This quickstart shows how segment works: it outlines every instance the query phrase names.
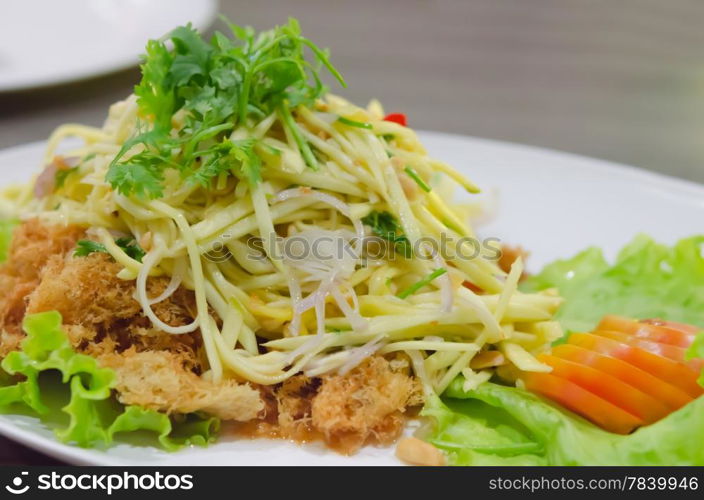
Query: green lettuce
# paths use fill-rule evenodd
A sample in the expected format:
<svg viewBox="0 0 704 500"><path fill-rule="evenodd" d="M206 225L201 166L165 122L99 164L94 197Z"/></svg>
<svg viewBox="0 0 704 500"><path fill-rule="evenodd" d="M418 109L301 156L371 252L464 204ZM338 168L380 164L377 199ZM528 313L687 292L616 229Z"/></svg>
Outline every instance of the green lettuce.
<svg viewBox="0 0 704 500"><path fill-rule="evenodd" d="M696 336L694 341L690 347L686 352L685 359L690 360L697 358L704 359L704 332L701 332ZM704 386L704 369L698 381L699 385Z"/></svg>
<svg viewBox="0 0 704 500"><path fill-rule="evenodd" d="M17 221L13 220L4 220L0 219L0 262L3 262L7 257L8 252L12 235L12 231L17 224Z"/></svg>
<svg viewBox="0 0 704 500"><path fill-rule="evenodd" d="M20 350L8 354L0 365L3 371L0 382L0 412L7 413L27 412L39 416L54 429L57 436L61 441L84 447L107 446L113 443L115 435L143 431L153 432L157 442L166 450L173 451L187 445L206 445L213 440L220 426L217 419L191 415L176 419L155 411L135 406L124 407L112 396L116 378L112 370L100 367L96 359L75 352L61 327L62 319L58 311L27 315L22 325L27 335Z"/></svg>
<svg viewBox="0 0 704 500"><path fill-rule="evenodd" d="M565 301L555 316L567 331L588 331L594 328L600 319L607 314L617 314L639 319L656 317L662 319L704 326L704 258L701 252L704 236L698 236L682 239L671 247L659 244L647 236L640 235L622 249L613 265L608 264L599 248L590 248L567 260L560 260L548 265L538 274L529 278L522 286L524 291L531 292L556 287Z"/></svg>
<svg viewBox="0 0 704 500"><path fill-rule="evenodd" d="M704 465L704 424L704 398L699 398L662 420L625 436L607 432L576 415L566 411L524 390L490 383L484 384L474 391L466 392L462 389L464 380L460 377L450 385L442 402L438 397L428 403L422 414L435 418L436 425L427 440L445 451L451 464L462 465Z"/></svg>
<svg viewBox="0 0 704 500"><path fill-rule="evenodd" d="M699 398L665 418L626 436L606 432L579 416L524 390L488 383L471 392L462 390L464 379L458 376L441 398L434 398L426 404L422 414L434 418L435 425L426 439L445 451L451 463L458 465L704 465L704 397ZM555 316L567 331L591 331L605 314L617 314L641 319L652 317L704 326L704 258L701 251L704 235L683 239L671 247L659 244L642 234L622 249L613 265L608 264L600 249L590 248L567 260L560 260L548 265L538 274L529 278L521 287L527 293L555 287L566 300ZM688 358L704 358L704 333L700 333L687 353ZM698 382L704 386L704 372Z"/></svg>

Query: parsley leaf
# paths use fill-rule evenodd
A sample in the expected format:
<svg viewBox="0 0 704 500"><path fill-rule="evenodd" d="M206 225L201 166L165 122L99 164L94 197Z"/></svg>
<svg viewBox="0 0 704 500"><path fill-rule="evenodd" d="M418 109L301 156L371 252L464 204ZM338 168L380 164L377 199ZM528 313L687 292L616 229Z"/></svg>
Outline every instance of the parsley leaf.
<svg viewBox="0 0 704 500"><path fill-rule="evenodd" d="M347 118L343 116L341 116L336 120L345 125L354 127L359 128L372 130L373 128L372 124L365 122L361 122Z"/></svg>
<svg viewBox="0 0 704 500"><path fill-rule="evenodd" d="M129 195L133 193L140 197L147 198L158 198L163 196L162 181L163 183L163 174L159 167L159 158L146 151L132 157L129 161L112 165L106 176L106 181L110 183L118 192L125 195Z"/></svg>
<svg viewBox="0 0 704 500"><path fill-rule="evenodd" d="M78 167L73 167L66 169L60 169L56 171L54 183L54 191L63 187L68 176L74 172L78 171Z"/></svg>
<svg viewBox="0 0 704 500"><path fill-rule="evenodd" d="M284 128L290 132L307 164L312 168L317 168L317 160L308 143L302 136L291 112L299 105L310 106L327 91L321 80L320 72L324 67L344 86L344 81L338 71L330 63L328 54L302 35L298 22L291 18L287 24L256 34L252 28L230 24L231 38L218 31L208 42L190 25L178 27L161 40L148 41L141 69L143 78L135 88L141 121L139 133L125 143L110 165L106 179L114 189L124 195L155 199L164 196L165 170L177 170L182 179L208 188L215 176L232 173L253 184L261 180L261 161L254 152L255 139L232 140L230 136L233 130L254 125L253 119L259 119L278 112Z"/></svg>
<svg viewBox="0 0 704 500"><path fill-rule="evenodd" d="M213 179L224 173L234 170L254 185L261 180L260 170L261 166L261 160L254 151L255 139L245 139L236 141L228 140L224 141L201 153L208 159L199 169L195 170L186 180L207 187Z"/></svg>
<svg viewBox="0 0 704 500"><path fill-rule="evenodd" d="M363 223L371 227L373 233L377 236L394 244L395 251L400 253L407 258L412 257L412 248L409 240L403 234L403 229L393 215L386 211L373 211L362 219Z"/></svg>
<svg viewBox="0 0 704 500"><path fill-rule="evenodd" d="M73 255L76 257L85 257L93 253L108 253L107 249L103 244L90 240L79 240Z"/></svg>
<svg viewBox="0 0 704 500"><path fill-rule="evenodd" d="M116 240L115 243L131 258L140 262L141 262L146 253L137 243L133 237L124 237ZM107 248L101 243L90 240L79 240L73 255L76 257L86 257L94 253L104 253L109 254Z"/></svg>
<svg viewBox="0 0 704 500"><path fill-rule="evenodd" d="M134 238L128 237L124 237L116 240L115 243L131 258L141 263L143 258L147 253L139 246Z"/></svg>
<svg viewBox="0 0 704 500"><path fill-rule="evenodd" d="M147 43L144 63L141 67L142 73L142 80L135 88L135 94L138 98L139 109L143 116L150 117L154 120L154 127L163 133L167 133L170 128L170 120L175 108L176 101L174 91L167 83L167 76L173 60L172 55L163 43L155 40L151 40Z"/></svg>

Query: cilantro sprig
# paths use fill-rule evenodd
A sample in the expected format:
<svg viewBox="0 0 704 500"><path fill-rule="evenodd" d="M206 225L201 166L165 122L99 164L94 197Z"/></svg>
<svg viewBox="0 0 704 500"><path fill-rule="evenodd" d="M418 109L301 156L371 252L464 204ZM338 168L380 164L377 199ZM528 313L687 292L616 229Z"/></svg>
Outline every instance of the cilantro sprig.
<svg viewBox="0 0 704 500"><path fill-rule="evenodd" d="M448 271L444 268L438 268L428 275L396 295L401 299L405 299L414 294L418 291L424 287L428 285L437 278L445 274Z"/></svg>
<svg viewBox="0 0 704 500"><path fill-rule="evenodd" d="M362 218L362 222L370 227L374 235L388 241L393 244L394 250L399 253L408 258L412 256L412 247L410 242L407 237L403 234L403 230L401 226L393 215L386 211L373 211L369 214Z"/></svg>
<svg viewBox="0 0 704 500"><path fill-rule="evenodd" d="M76 245L73 255L75 257L86 257L94 253L108 253L107 248L102 244L98 242L91 240L79 240Z"/></svg>
<svg viewBox="0 0 704 500"><path fill-rule="evenodd" d="M134 238L126 237L116 239L115 241L116 245L122 249L129 257L139 262L141 262L146 253L138 244ZM79 240L74 251L74 257L86 257L94 253L104 253L109 254L107 248L101 243L91 240Z"/></svg>
<svg viewBox="0 0 704 500"><path fill-rule="evenodd" d="M230 136L237 127L250 125L254 121L275 112L294 138L306 163L312 168L318 167L316 157L298 129L291 111L300 105L310 106L327 91L319 75L323 67L342 85L346 86L342 76L331 64L327 53L302 35L298 22L291 18L287 24L258 34L251 28L229 24L231 37L217 31L208 42L190 25L178 27L161 40L149 40L143 60L141 81L135 88L141 121L139 133L125 143L110 165L106 179L115 190L123 194L152 199L164 196L164 182L174 171L182 181L207 187L222 174L232 174L251 183L261 181L261 161L255 150L256 141L252 137L234 141Z"/></svg>

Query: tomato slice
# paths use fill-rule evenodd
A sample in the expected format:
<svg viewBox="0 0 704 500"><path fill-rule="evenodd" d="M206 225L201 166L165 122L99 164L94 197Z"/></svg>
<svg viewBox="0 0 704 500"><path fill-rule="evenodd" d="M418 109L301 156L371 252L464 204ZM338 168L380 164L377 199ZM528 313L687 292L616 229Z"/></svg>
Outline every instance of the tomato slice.
<svg viewBox="0 0 704 500"><path fill-rule="evenodd" d="M694 333L667 326L666 322L651 323L651 320L638 321L613 315L609 315L604 317L597 327L598 330L623 332L632 336L665 344L669 344L683 348L688 348L694 340Z"/></svg>
<svg viewBox="0 0 704 500"><path fill-rule="evenodd" d="M671 411L675 411L693 400L687 393L651 374L624 361L571 344L564 344L553 348L553 354L561 358L586 365L618 379L652 396L666 405Z"/></svg>
<svg viewBox="0 0 704 500"><path fill-rule="evenodd" d="M396 123L405 127L407 126L407 119L405 114L401 113L392 113L385 116L383 120Z"/></svg>
<svg viewBox="0 0 704 500"><path fill-rule="evenodd" d="M700 386L697 379L704 368L704 359L686 360L686 352L700 329L693 326L658 320L635 320L612 315L603 318L596 331L589 333L573 333L566 343L553 348L552 352L540 355L537 359L553 368L551 373L524 373L526 388L551 399L588 419L608 431L627 434L639 426L655 422L704 394L704 388Z"/></svg>
<svg viewBox="0 0 704 500"><path fill-rule="evenodd" d="M627 434L643 424L643 420L599 397L576 384L563 378L547 373L533 373L526 373L524 379L527 389L544 396L579 414L608 431L621 434Z"/></svg>
<svg viewBox="0 0 704 500"><path fill-rule="evenodd" d="M663 344L635 337L621 332L605 331L598 330L592 333L596 335L607 337L629 345L635 346L658 355L686 365L693 369L698 373L704 368L704 360L698 359L689 361L685 360L686 349L667 344Z"/></svg>
<svg viewBox="0 0 704 500"><path fill-rule="evenodd" d="M624 361L652 374L669 383L681 389L693 398L699 397L704 392L704 388L698 385L697 380L699 374L685 365L657 355L635 346L629 345L609 338L591 334L575 333L570 336L568 344L577 345Z"/></svg>
<svg viewBox="0 0 704 500"><path fill-rule="evenodd" d="M615 405L633 415L642 419L645 424L653 423L669 413L669 408L653 397L622 381L617 378L588 366L552 355L544 354L537 358L553 368L551 374L565 379L576 384L586 390Z"/></svg>
<svg viewBox="0 0 704 500"><path fill-rule="evenodd" d="M704 328L692 325L681 323L656 319L646 319L640 321L643 323L658 326L672 330L679 331L688 334L690 334L692 338L698 333L704 330Z"/></svg>

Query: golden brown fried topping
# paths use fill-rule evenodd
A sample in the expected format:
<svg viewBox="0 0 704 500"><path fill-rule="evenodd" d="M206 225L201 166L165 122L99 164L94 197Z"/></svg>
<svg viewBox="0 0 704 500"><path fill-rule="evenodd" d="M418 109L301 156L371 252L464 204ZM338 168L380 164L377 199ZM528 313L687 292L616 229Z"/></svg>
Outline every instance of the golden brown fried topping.
<svg viewBox="0 0 704 500"><path fill-rule="evenodd" d="M225 420L248 421L258 417L264 406L259 391L248 384L229 380L216 384L205 380L188 369L190 362L186 355L165 351L147 351L139 352L133 347L126 351L102 355L99 359L102 365L113 369L117 374L118 380L117 384L118 398L123 404L140 406L169 413L189 413L201 411Z"/></svg>
<svg viewBox="0 0 704 500"><path fill-rule="evenodd" d="M78 239L85 237L85 231L77 227L46 226L33 219L16 228L8 260L0 269L0 357L18 348L23 336L20 325L25 314L56 310L62 314L66 333L75 349L99 359L100 364L116 371L118 399L125 404L137 405L169 413L187 413L201 411L225 420L253 421L256 435L274 436L302 441L320 437L337 450L350 453L367 443L389 444L401 434L407 408L421 403L419 384L408 372L407 366L378 356L369 359L346 375L329 375L313 378L298 375L277 386L259 386L230 379L215 384L203 375L207 365L199 331L182 335L171 335L153 328L134 298L135 284L116 277L122 267L102 252L83 257L72 256ZM179 326L192 322L196 313L193 292L180 287L171 297L153 306L155 314L168 324ZM159 296L168 286L169 278L155 277L148 280L148 296Z"/></svg>
<svg viewBox="0 0 704 500"><path fill-rule="evenodd" d="M9 352L17 349L24 335L21 330L21 323L26 311L26 297L39 284L40 276L49 259L55 256L62 257L75 248L76 241L84 234L84 230L75 226L47 226L36 220L29 220L15 229L6 262L0 266L0 356L4 356Z"/></svg>

